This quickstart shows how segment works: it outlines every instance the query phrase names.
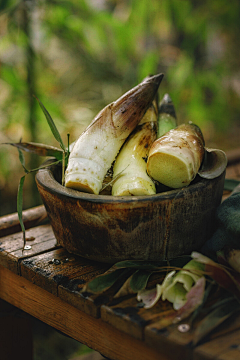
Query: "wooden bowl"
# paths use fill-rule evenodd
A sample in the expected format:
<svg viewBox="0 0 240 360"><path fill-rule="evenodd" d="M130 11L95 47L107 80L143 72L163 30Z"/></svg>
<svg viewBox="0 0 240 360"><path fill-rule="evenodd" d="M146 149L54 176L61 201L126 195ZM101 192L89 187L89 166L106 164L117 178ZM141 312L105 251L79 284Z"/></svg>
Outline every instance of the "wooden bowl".
<svg viewBox="0 0 240 360"><path fill-rule="evenodd" d="M105 195L93 195L66 188L60 184L61 172L61 167L56 165L48 168L39 170L36 176L37 185L58 243L70 252L92 260L103 262L112 263L128 259L153 261L173 258L185 254L189 254L194 250L199 250L205 241L209 239L215 229L215 212L221 201L224 183L225 173L212 180L208 180L197 177L192 185L187 187L150 196L116 197Z"/></svg>

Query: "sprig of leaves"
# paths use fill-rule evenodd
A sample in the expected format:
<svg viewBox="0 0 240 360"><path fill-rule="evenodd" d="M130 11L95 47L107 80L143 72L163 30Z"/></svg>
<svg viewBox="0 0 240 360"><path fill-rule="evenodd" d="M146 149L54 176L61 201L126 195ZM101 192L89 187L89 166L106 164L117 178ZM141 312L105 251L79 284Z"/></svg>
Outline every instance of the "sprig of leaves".
<svg viewBox="0 0 240 360"><path fill-rule="evenodd" d="M17 147L19 154L19 159L24 170L25 174L21 177L18 188L17 199L17 208L18 216L20 224L23 234L23 251L26 244L26 232L22 216L23 206L23 188L26 175L33 172L38 171L38 170L57 163L62 162L62 183L64 183L65 165L67 164L69 155L69 134L68 137L68 145L66 148L60 134L51 116L45 107L39 99L35 96L44 114L53 135L58 142L61 149L51 146L43 144L33 143L22 143L21 141L18 143L7 143L10 145ZM40 156L51 156L55 157L57 161L52 163L45 166L41 166L35 169L28 170L25 166L25 160L23 155L22 150L36 154Z"/></svg>

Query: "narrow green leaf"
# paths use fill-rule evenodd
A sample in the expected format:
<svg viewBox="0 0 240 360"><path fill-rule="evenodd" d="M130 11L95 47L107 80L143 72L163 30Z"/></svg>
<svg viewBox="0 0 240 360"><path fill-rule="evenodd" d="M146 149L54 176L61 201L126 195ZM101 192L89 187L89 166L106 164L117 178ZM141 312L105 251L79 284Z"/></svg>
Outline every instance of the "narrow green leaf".
<svg viewBox="0 0 240 360"><path fill-rule="evenodd" d="M65 151L65 147L63 143L62 139L58 130L51 116L40 100L36 97L37 101L38 101L41 108L45 116L49 126L55 138L59 143L61 148Z"/></svg>
<svg viewBox="0 0 240 360"><path fill-rule="evenodd" d="M23 167L24 165L25 167L25 160L22 152L19 148L18 150L19 154L19 159Z"/></svg>
<svg viewBox="0 0 240 360"><path fill-rule="evenodd" d="M21 227L23 234L24 245L23 248L25 247L26 239L25 232L25 228L22 217L23 199L23 188L25 177L25 175L21 177L18 188L17 199L17 208L18 216Z"/></svg>
<svg viewBox="0 0 240 360"><path fill-rule="evenodd" d="M137 260L125 260L127 261L122 261L115 264L116 267L119 268L132 268L150 270L157 269L160 267L167 266L167 261L153 262Z"/></svg>
<svg viewBox="0 0 240 360"><path fill-rule="evenodd" d="M204 338L213 330L227 319L235 312L240 310L240 304L236 299L230 298L229 301L225 301L222 305L213 310L210 314L206 316L198 326L196 330L194 335L193 344L196 345Z"/></svg>
<svg viewBox="0 0 240 360"><path fill-rule="evenodd" d="M185 265L192 259L191 256L185 255L187 256L180 256L176 258L168 260L156 261L128 260L122 261L115 264L116 268L133 268L145 270L151 270L158 269L162 267L168 267L166 266L177 267L182 267Z"/></svg>
<svg viewBox="0 0 240 360"><path fill-rule="evenodd" d="M118 269L105 275L102 275L94 279L88 283L87 288L88 290L93 292L95 293L99 293L105 290L113 285L117 280L128 272L128 270L126 269Z"/></svg>
<svg viewBox="0 0 240 360"><path fill-rule="evenodd" d="M48 145L37 143L27 142L23 143L21 142L19 143L7 143L10 145L18 148L18 150L20 149L26 151L26 152L30 152L40 156L53 157L54 157L58 160L62 160L63 152L63 151L55 147ZM20 160L23 166L24 166L24 163L22 162L20 156L19 158Z"/></svg>
<svg viewBox="0 0 240 360"><path fill-rule="evenodd" d="M146 288L149 277L151 276L152 272L151 272L144 270L137 270L132 276L130 281L130 285L131 289L135 292L137 292Z"/></svg>

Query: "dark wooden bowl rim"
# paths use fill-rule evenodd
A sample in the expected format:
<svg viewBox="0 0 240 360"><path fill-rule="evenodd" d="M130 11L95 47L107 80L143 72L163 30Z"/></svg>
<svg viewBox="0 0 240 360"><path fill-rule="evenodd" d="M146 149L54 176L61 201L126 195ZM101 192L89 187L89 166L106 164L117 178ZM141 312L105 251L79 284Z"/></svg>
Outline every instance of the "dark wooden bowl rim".
<svg viewBox="0 0 240 360"><path fill-rule="evenodd" d="M39 184L44 188L51 193L62 197L91 202L96 203L130 203L135 202L139 203L146 202L157 202L161 200L164 200L184 197L186 191L191 194L197 191L201 192L201 189L204 189L211 180L204 179L197 176L193 183L186 187L179 189L175 189L168 191L159 193L155 195L145 196L122 196L120 197L108 195L96 195L82 192L62 186L56 179L56 172L59 171L60 165L51 165L39 170L36 175L36 179ZM53 161L49 160L44 163L44 165L48 165Z"/></svg>

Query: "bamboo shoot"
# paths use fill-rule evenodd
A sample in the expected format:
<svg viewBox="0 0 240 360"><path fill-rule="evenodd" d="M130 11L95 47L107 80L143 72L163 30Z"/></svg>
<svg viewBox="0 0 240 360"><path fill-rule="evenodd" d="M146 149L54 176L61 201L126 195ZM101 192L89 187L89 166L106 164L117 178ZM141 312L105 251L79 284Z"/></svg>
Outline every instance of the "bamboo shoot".
<svg viewBox="0 0 240 360"><path fill-rule="evenodd" d="M196 125L190 124L183 124L168 132L163 136L157 139L153 144L149 152L147 167L147 171L150 176L161 183L172 188L178 188L188 186L195 177L201 165L204 155L204 140L200 129Z"/></svg>
<svg viewBox="0 0 240 360"><path fill-rule="evenodd" d="M155 76L150 77L129 91L117 100L104 108L95 118L88 127L82 134L76 142L70 155L67 169L65 175L65 186L86 192L98 194L101 189L104 177L118 153L121 147L127 138L139 123L152 102L156 94L161 81L163 77L163 73Z"/></svg>

